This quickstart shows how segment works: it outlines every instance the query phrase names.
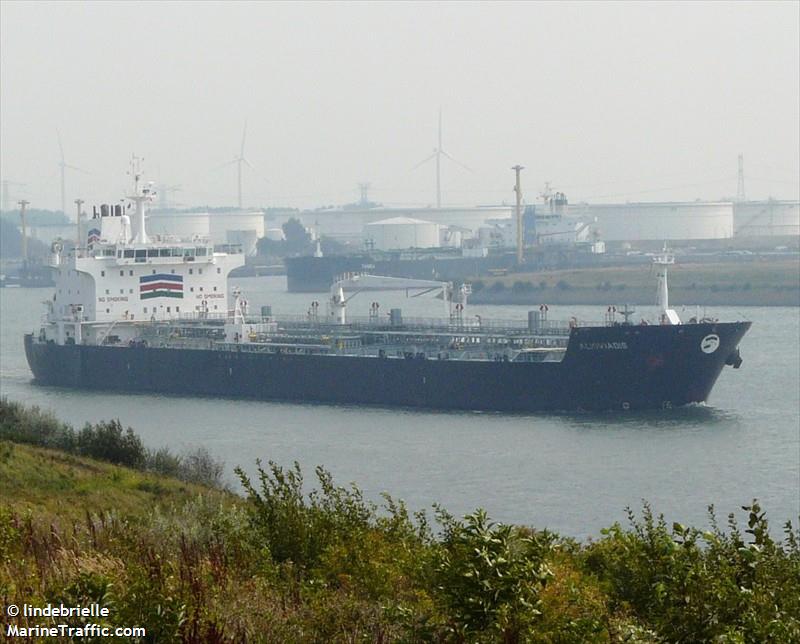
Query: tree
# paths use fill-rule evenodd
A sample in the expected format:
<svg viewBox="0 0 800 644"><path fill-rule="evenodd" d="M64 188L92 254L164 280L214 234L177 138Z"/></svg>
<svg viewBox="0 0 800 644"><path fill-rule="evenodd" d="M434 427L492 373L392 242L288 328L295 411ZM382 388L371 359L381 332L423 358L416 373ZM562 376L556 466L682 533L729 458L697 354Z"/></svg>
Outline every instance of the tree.
<svg viewBox="0 0 800 644"><path fill-rule="evenodd" d="M286 244L286 249L288 253L293 254L293 253L300 254L307 252L311 243L311 236L299 220L295 218L290 218L282 227L284 233Z"/></svg>

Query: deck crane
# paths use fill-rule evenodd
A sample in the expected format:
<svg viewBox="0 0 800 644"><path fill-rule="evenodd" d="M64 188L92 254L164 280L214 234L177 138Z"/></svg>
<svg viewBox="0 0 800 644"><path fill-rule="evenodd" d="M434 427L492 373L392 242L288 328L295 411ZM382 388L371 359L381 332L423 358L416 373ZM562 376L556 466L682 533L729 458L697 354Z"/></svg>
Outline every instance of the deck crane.
<svg viewBox="0 0 800 644"><path fill-rule="evenodd" d="M332 323L342 325L346 324L346 306L349 301L361 292L369 290L405 290L408 297L417 297L434 292L443 299L446 311L450 318L461 317L469 296L472 292L470 284L463 284L457 288L450 282L393 277L357 273L343 275L334 280L330 290L328 317ZM349 296L345 296L345 289L354 291Z"/></svg>

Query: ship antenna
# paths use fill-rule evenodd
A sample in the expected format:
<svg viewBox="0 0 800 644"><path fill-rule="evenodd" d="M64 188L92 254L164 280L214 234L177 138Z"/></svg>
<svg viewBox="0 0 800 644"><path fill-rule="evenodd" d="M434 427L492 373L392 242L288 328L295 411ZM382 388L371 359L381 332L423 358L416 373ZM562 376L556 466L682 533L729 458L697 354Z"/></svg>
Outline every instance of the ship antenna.
<svg viewBox="0 0 800 644"><path fill-rule="evenodd" d="M136 204L136 208L133 220L133 243L137 243L146 244L150 241L147 235L145 222L146 214L146 203L150 202L155 196L155 192L150 184L140 189L140 183L143 177L143 173L141 169L141 163L143 159L133 155L131 161L131 169L128 173L133 177L134 185L133 195L127 197Z"/></svg>

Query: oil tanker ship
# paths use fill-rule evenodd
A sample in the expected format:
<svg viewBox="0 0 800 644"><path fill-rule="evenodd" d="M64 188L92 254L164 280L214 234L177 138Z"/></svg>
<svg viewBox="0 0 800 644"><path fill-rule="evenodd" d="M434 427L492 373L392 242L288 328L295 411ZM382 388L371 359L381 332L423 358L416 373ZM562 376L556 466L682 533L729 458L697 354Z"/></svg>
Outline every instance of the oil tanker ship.
<svg viewBox="0 0 800 644"><path fill-rule="evenodd" d="M667 252L657 258L659 309L654 323L631 322L631 311L608 308L603 322L551 321L544 306L529 312L527 320L494 322L465 314L469 285L453 288L452 283L357 274L344 275L332 285L326 307L314 301L303 316L276 316L264 306L258 315L251 315L246 298L234 287L229 294L227 274L245 261L236 247L215 247L204 240L181 241L147 235L144 213L153 193L134 166L134 188L126 206L100 206L92 226L99 231L85 247L67 251L55 245L51 259L57 286L40 329L24 337L26 357L38 384L128 392L244 397L253 399L511 412L563 410L618 410L661 409L705 401L725 365L740 366L739 344L751 323L693 319L684 324L668 303L667 271L674 258ZM367 318L348 316L347 305L361 291L388 288L440 295L446 309L441 319L405 319L398 308L381 314L379 302L371 302Z"/></svg>

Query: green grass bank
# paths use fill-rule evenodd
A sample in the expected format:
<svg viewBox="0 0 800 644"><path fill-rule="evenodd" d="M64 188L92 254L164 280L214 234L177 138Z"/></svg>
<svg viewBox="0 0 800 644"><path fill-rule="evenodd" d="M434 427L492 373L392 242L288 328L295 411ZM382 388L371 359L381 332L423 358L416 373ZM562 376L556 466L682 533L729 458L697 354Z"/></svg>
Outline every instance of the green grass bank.
<svg viewBox="0 0 800 644"><path fill-rule="evenodd" d="M106 423L76 432L46 414L3 400L0 406L0 605L99 604L110 608L107 624L145 627L147 642L800 642L800 533L787 524L780 539L771 535L763 510L754 502L720 526L711 512L708 527L669 526L646 506L625 525L614 524L584 544L535 528L493 523L482 510L457 518L440 508L416 514L388 495L380 507L364 499L358 487L337 485L322 467L306 482L300 467L265 463L252 481L240 471L243 495L228 492L217 477L202 484L189 480L208 470L188 455L161 454L161 461L132 447L134 434ZM173 477L159 472L167 455L180 462ZM38 619L15 618L18 626L32 626ZM12 619L4 615L3 633ZM110 461L130 460L130 466Z"/></svg>

